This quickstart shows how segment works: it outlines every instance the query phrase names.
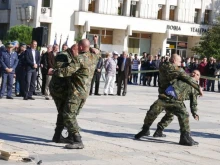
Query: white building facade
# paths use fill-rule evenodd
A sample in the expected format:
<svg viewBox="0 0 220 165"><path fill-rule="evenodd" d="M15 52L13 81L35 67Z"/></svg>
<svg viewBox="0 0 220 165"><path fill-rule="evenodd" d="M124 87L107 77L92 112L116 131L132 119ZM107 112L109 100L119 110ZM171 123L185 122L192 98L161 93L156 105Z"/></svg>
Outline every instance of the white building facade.
<svg viewBox="0 0 220 165"><path fill-rule="evenodd" d="M191 48L197 44L200 40L201 35L207 31L211 24L215 23L218 14L219 0L61 0L0 0L0 37L3 32L10 27L21 24L24 24L35 27L44 26L48 28L48 44L53 44L57 33L57 42L64 43L68 37L68 45L73 44L76 38L87 38L91 40L94 34L99 35L100 39L100 45L102 50L111 52L115 50L120 52L126 50L130 53L142 54L143 51L153 55L158 54L164 55L171 54L176 52L182 56L192 56Z"/></svg>

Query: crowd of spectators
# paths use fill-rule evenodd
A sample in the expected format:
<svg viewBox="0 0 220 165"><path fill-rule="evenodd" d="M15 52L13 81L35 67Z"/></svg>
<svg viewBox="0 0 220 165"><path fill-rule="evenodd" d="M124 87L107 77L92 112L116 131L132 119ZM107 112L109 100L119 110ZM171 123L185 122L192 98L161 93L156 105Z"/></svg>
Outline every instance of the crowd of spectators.
<svg viewBox="0 0 220 165"><path fill-rule="evenodd" d="M4 97L6 88L7 88L7 92L6 99L13 99L12 94L13 83L15 90L15 95L18 97L22 97L26 100L33 100L35 99L31 96L36 93L35 90L37 78L41 74L42 81L39 83L41 86L41 93L45 98L46 100L50 100L50 95L49 86L52 75L51 71L54 67L56 54L60 51L66 51L68 47L65 43L61 48L56 44L47 46L47 50L40 53L37 49L37 42L33 40L29 46L24 43L19 43L16 41L8 43L4 46L0 40L0 77L2 77L0 98ZM127 84L149 86L158 86L158 82L159 74L158 70L161 63L169 61L169 56L151 55L143 51L141 58L139 58L138 54L134 54L124 51L120 54L114 50L112 53L105 53L105 57L100 58L95 70L93 79L92 80L89 94L93 95L93 87L95 83L95 90L94 95L100 96L99 88L100 80L102 76L102 71L104 71L104 77L105 83L103 93L105 95L115 95L115 93L120 96L125 96L127 92ZM213 57L210 57L208 61L205 56L200 63L197 58L192 57L187 59L182 58L182 68L188 73L190 73L197 69L201 72L201 75L209 77L208 78L204 77L200 79L200 86L206 91L215 91L215 80L210 78L220 78L220 62L217 63ZM218 80L218 90L220 93L220 84ZM115 85L117 85L117 90L114 92Z"/></svg>

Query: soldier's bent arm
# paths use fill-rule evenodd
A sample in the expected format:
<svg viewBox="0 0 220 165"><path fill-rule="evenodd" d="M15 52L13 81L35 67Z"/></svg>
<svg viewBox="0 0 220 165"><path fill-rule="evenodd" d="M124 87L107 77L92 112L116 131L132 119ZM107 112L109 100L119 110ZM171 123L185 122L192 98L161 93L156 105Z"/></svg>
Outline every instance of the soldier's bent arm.
<svg viewBox="0 0 220 165"><path fill-rule="evenodd" d="M73 73L75 73L80 67L80 63L74 63L72 62L68 64L68 66L62 68L58 68L56 72L57 72L57 76L60 77L71 77Z"/></svg>
<svg viewBox="0 0 220 165"><path fill-rule="evenodd" d="M197 109L198 111L197 104L197 97L198 93L192 88L192 91L190 95L190 106L191 112L194 118L197 114Z"/></svg>
<svg viewBox="0 0 220 165"><path fill-rule="evenodd" d="M200 86L188 75L186 73L183 69L176 66L172 65L172 67L170 68L168 76L173 77L170 79L176 79L176 78L185 82L191 86L195 89L200 93Z"/></svg>

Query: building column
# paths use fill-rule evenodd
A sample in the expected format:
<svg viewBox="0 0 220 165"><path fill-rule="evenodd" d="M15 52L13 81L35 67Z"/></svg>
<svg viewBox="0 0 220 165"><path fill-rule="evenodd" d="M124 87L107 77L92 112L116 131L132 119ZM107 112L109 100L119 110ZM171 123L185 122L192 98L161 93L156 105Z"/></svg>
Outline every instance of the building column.
<svg viewBox="0 0 220 165"><path fill-rule="evenodd" d="M160 51L161 55L162 56L166 55L166 51L167 39L167 34L165 33L154 33L152 34L151 43L151 54L154 55L158 54Z"/></svg>
<svg viewBox="0 0 220 165"><path fill-rule="evenodd" d="M205 13L206 6L206 2L205 1L207 0L202 0L201 4L202 2L201 13L200 11L201 14L199 16L199 23L204 23Z"/></svg>
<svg viewBox="0 0 220 165"><path fill-rule="evenodd" d="M130 10L131 4L131 0L126 0L123 2L125 2L123 6L124 10L123 11L123 15L126 16L130 16Z"/></svg>
<svg viewBox="0 0 220 165"><path fill-rule="evenodd" d="M82 0L82 4L81 9L83 11L88 11L89 0Z"/></svg>
<svg viewBox="0 0 220 165"><path fill-rule="evenodd" d="M194 55L194 52L191 51L192 48L199 44L200 40L200 37L190 36L188 38L187 55L189 57L190 57Z"/></svg>
<svg viewBox="0 0 220 165"><path fill-rule="evenodd" d="M170 8L169 0L166 0L166 4L167 5L163 6L162 11L163 9L162 14L162 19L165 20L169 20Z"/></svg>
<svg viewBox="0 0 220 165"><path fill-rule="evenodd" d="M126 30L116 30L116 28L113 32L113 50L117 51L120 54L122 51L127 50L128 50L128 36L126 36Z"/></svg>

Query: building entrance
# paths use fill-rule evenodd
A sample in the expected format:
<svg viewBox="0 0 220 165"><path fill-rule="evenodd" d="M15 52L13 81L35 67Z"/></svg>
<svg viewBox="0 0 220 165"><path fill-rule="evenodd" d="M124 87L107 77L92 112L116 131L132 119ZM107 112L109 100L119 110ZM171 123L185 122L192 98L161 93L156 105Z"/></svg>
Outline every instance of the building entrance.
<svg viewBox="0 0 220 165"><path fill-rule="evenodd" d="M166 55L170 55L176 53L180 55L181 57L185 57L187 56L186 51L187 53L188 37L186 36L180 36L172 35L171 38L167 39L167 44L168 46L166 51Z"/></svg>

